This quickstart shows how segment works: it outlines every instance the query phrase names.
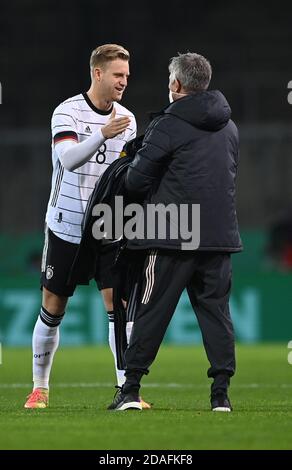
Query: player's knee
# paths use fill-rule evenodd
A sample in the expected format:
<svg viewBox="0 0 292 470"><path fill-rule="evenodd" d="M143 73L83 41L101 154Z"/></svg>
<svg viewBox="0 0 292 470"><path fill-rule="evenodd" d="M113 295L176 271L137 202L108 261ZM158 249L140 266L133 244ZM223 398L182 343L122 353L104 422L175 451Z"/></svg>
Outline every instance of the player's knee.
<svg viewBox="0 0 292 470"><path fill-rule="evenodd" d="M101 291L105 308L107 312L112 311L113 309L113 289L111 288L106 288L108 289L104 289Z"/></svg>
<svg viewBox="0 0 292 470"><path fill-rule="evenodd" d="M64 313L68 299L68 298L63 296L59 296L49 291L45 288L43 288L43 292L42 303L43 307L52 315L60 315Z"/></svg>

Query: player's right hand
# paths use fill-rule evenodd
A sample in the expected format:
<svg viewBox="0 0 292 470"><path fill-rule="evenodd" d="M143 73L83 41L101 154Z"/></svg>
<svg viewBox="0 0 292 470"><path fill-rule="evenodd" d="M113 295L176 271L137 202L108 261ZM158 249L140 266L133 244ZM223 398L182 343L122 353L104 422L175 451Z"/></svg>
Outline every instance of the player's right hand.
<svg viewBox="0 0 292 470"><path fill-rule="evenodd" d="M129 117L125 116L119 118L115 118L116 112L115 108L113 108L113 110L110 116L108 123L102 127L101 126L101 131L103 135L106 139L109 139L114 137L123 132L129 125L131 121Z"/></svg>

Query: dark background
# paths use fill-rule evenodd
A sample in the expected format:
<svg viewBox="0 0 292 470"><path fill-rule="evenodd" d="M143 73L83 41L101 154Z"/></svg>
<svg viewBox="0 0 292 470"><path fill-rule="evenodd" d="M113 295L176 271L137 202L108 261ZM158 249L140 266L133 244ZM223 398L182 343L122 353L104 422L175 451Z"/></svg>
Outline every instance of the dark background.
<svg viewBox="0 0 292 470"><path fill-rule="evenodd" d="M138 123L138 133L142 133L148 121L147 113L165 106L168 100L168 61L179 52L193 51L206 55L213 67L213 76L210 88L219 89L225 94L233 111L233 118L239 127L241 142L241 162L238 183L238 212L241 228L267 229L274 220L290 208L292 201L292 106L287 102L288 83L292 78L292 36L291 7L288 2L168 2L138 1L118 2L85 0L81 2L16 0L1 4L0 17L0 81L2 85L2 102L0 109L0 233L27 233L41 231L49 194L51 173L50 146L50 121L53 110L63 100L90 88L89 59L92 49L101 44L116 41L131 52L131 77L122 103L135 113Z"/></svg>
<svg viewBox="0 0 292 470"><path fill-rule="evenodd" d="M239 128L241 157L238 177L237 198L238 215L244 247L243 253L233 257L232 313L235 320L236 336L242 341L289 341L292 328L291 312L292 298L291 284L292 266L292 107L288 102L288 84L292 79L292 2L232 1L217 2L131 1L124 2L106 1L7 0L0 2L0 78L3 102L0 109L0 339L11 345L31 344L31 332L39 306L38 282L43 241L43 226L51 182L51 146L50 123L52 112L60 102L90 88L89 61L91 51L100 44L115 42L124 45L131 53L131 76L122 103L136 114L140 135L148 122L148 113L164 107L168 102L168 64L170 58L180 52L192 51L205 55L214 67L210 89L219 89L226 95L233 112L233 118ZM82 342L95 342L95 308L96 288L92 284L92 290L76 295L68 321L66 344L76 344L76 337ZM181 305L177 330L181 342L185 341L185 332L190 333L191 321L184 317L189 305L184 299ZM104 323L104 340L108 326Z"/></svg>

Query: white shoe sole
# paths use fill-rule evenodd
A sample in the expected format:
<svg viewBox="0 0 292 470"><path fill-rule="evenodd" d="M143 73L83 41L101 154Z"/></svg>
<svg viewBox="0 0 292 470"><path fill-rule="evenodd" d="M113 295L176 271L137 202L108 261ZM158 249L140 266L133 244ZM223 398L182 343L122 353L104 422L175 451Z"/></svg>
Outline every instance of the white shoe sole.
<svg viewBox="0 0 292 470"><path fill-rule="evenodd" d="M122 405L122 406L116 409L116 411L123 411L129 409L137 410L141 411L142 410L142 406L140 402L129 402Z"/></svg>
<svg viewBox="0 0 292 470"><path fill-rule="evenodd" d="M231 412L231 409L227 407L215 407L217 408L213 408L212 411L218 412L216 411L223 412Z"/></svg>

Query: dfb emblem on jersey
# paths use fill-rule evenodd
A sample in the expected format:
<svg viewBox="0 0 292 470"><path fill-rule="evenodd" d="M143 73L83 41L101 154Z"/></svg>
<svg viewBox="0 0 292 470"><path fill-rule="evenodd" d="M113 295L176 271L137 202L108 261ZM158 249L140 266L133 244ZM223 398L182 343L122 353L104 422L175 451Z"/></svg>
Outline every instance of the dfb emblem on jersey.
<svg viewBox="0 0 292 470"><path fill-rule="evenodd" d="M48 280L52 278L54 274L54 267L49 265L48 264L46 271L46 279Z"/></svg>

